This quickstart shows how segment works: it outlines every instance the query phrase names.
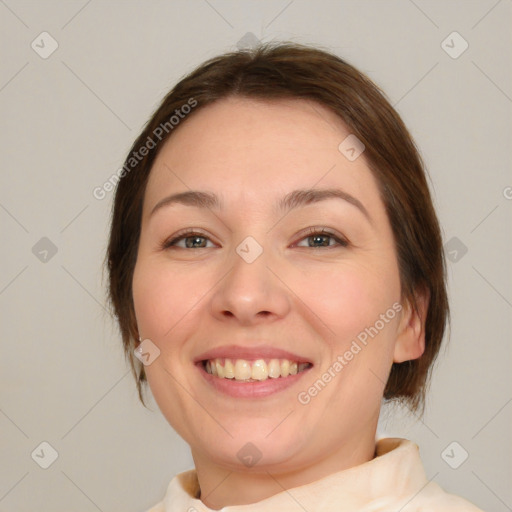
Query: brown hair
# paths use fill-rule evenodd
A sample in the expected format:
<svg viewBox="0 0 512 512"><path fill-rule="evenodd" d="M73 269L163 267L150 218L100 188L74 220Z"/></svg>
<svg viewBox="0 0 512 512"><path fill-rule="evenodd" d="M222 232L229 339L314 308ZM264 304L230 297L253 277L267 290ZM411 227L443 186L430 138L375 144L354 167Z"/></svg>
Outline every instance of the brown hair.
<svg viewBox="0 0 512 512"><path fill-rule="evenodd" d="M441 233L429 191L424 165L408 130L381 90L359 71L336 55L322 49L291 43L267 43L252 49L228 53L208 60L176 84L166 96L133 145L121 172L114 199L108 253L109 297L111 306L119 324L126 356L136 380L139 397L143 405L142 384L146 379L143 366L133 354L138 338L132 295L132 281L140 234L144 193L152 165L160 149L171 135L176 124L177 114L190 112L186 118L180 114L181 124L205 106L223 98L235 96L265 100L294 98L312 100L324 105L340 117L345 124L366 146L364 155L378 183L395 239L403 298L416 308L415 294L419 291L426 292L430 299L425 326L425 351L419 359L393 364L384 392L384 398L403 401L414 411L423 408L431 367L439 351L449 313L446 289L446 273Z"/></svg>

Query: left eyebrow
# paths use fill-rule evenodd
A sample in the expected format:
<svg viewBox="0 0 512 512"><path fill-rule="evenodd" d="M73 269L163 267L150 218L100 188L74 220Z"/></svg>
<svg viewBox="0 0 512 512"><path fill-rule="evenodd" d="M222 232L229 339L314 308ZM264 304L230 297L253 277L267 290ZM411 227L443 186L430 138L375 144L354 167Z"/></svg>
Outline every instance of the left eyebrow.
<svg viewBox="0 0 512 512"><path fill-rule="evenodd" d="M357 198L340 189L327 188L329 189L303 189L295 190L291 192L278 201L277 206L281 212L287 212L293 209L305 206L307 205L334 198L343 200L354 206L361 211L371 224L372 220L367 210L361 202Z"/></svg>

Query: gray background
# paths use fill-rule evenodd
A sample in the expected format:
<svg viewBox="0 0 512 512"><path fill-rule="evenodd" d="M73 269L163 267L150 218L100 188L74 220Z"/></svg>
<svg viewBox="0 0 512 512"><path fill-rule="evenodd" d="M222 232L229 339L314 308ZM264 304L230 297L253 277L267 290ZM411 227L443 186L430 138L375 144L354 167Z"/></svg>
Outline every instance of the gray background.
<svg viewBox="0 0 512 512"><path fill-rule="evenodd" d="M2 65L0 81L2 187L0 194L0 220L3 239L0 282L2 341L0 364L0 511L112 511L141 512L161 499L172 476L193 466L188 448L167 424L152 400L149 412L138 403L134 384L122 357L119 334L105 310L105 287L102 271L112 193L102 200L93 198L93 188L100 186L120 167L130 145L154 108L173 83L207 58L234 48L249 31L260 40L282 39L325 45L361 69L381 85L411 130L428 165L449 256L449 283L453 317L450 343L437 366L425 416L422 420L385 408L379 430L382 435L409 437L419 444L428 477L488 511L512 511L511 427L512 405L510 341L512 297L511 255L512 251L511 100L511 0L249 1L220 0L107 2L102 0L58 2L0 0ZM470 44L465 52L453 59L441 44L455 30ZM58 49L46 59L39 55L52 49L45 30L58 42ZM463 40L450 38L446 42L452 53L462 50ZM42 441L47 441L59 456L46 470L52 452Z"/></svg>

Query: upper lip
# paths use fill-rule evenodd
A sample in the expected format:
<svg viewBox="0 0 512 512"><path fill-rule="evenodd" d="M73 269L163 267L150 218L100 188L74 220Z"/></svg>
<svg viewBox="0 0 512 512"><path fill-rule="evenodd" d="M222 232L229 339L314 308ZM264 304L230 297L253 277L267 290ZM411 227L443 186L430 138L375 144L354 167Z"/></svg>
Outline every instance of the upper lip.
<svg viewBox="0 0 512 512"><path fill-rule="evenodd" d="M251 347L236 345L226 345L211 349L203 353L194 359L194 363L198 363L202 361L219 358L240 359L252 360L261 359L286 359L293 362L304 363L312 363L310 359L304 357L291 352L268 345L253 346Z"/></svg>

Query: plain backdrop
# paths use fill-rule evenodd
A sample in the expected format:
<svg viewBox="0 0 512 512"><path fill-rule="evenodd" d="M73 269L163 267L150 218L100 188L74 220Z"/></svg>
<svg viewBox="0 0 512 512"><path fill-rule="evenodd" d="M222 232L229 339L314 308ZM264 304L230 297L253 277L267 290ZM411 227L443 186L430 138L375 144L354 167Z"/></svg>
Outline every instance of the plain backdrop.
<svg viewBox="0 0 512 512"><path fill-rule="evenodd" d="M425 414L422 419L384 408L379 434L406 437L418 443L428 478L490 512L512 511L511 385L512 239L511 111L512 107L511 0L478 0L237 1L233 0L149 1L37 1L1 0L0 5L1 60L0 89L1 156L0 223L3 237L0 282L1 331L0 389L0 512L112 511L141 512L161 499L172 476L193 466L187 445L174 433L151 400L149 412L138 401L133 380L124 361L118 331L105 309L105 282L102 277L112 193L98 201L92 192L120 168L133 140L165 93L180 78L209 57L256 41L285 40L323 45L352 63L381 86L410 129L427 164L446 243L452 313L451 340L437 364Z"/></svg>

